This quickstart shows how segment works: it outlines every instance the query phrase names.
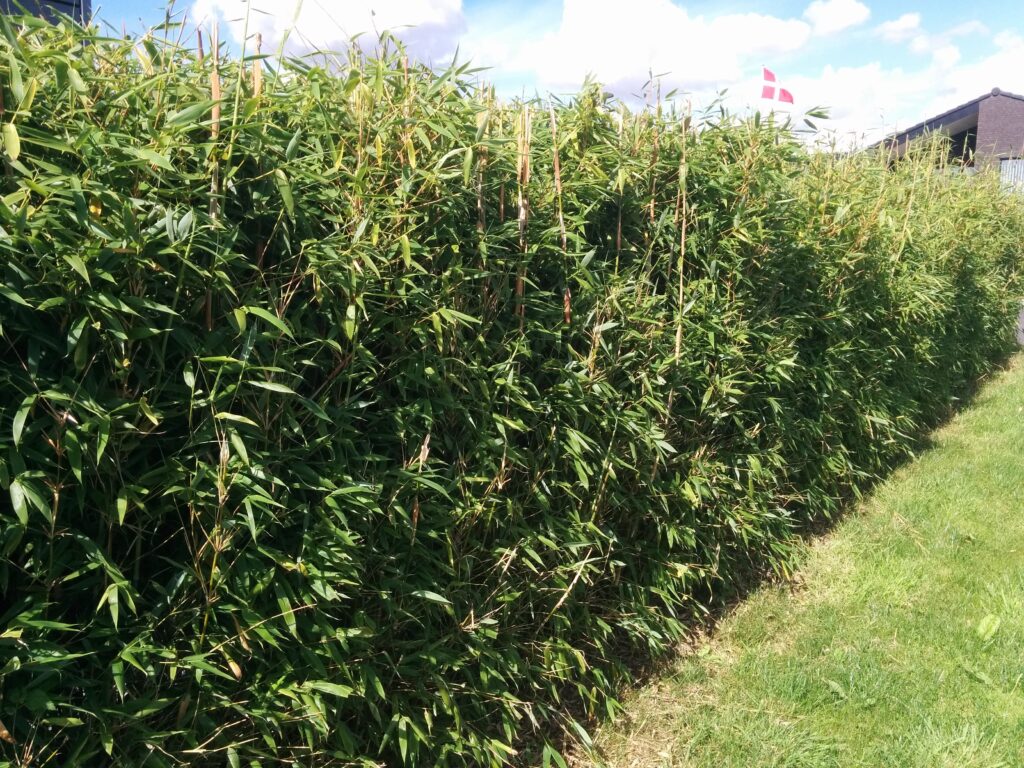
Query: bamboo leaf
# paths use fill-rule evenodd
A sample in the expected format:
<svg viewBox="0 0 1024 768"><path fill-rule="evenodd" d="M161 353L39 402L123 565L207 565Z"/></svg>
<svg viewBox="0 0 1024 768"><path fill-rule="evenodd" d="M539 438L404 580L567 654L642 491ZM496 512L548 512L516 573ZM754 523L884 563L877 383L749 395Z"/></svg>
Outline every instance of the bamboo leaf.
<svg viewBox="0 0 1024 768"><path fill-rule="evenodd" d="M80 256L72 252L66 252L61 255L64 261L70 265L88 284L92 284L88 269Z"/></svg>
<svg viewBox="0 0 1024 768"><path fill-rule="evenodd" d="M13 161L17 161L21 154L21 143L18 131L16 127L13 123L4 123L2 127L2 136L5 150L9 158Z"/></svg>
<svg viewBox="0 0 1024 768"><path fill-rule="evenodd" d="M20 524L25 527L28 523L28 512L26 496L24 488L18 479L14 479L10 485L9 491L13 508Z"/></svg>
<svg viewBox="0 0 1024 768"><path fill-rule="evenodd" d="M285 385L276 382L255 380L246 382L251 386L270 391L285 394L297 394L295 391Z"/></svg>
<svg viewBox="0 0 1024 768"><path fill-rule="evenodd" d="M119 525L123 526L128 509L128 498L126 489L122 489L118 494L116 502L116 508Z"/></svg>
<svg viewBox="0 0 1024 768"><path fill-rule="evenodd" d="M87 94L88 88L78 71L74 66L70 66L67 72L69 81L72 87L78 94Z"/></svg>
<svg viewBox="0 0 1024 768"><path fill-rule="evenodd" d="M253 306L245 306L244 311L248 314L253 315L265 321L277 329L290 338L294 338L292 331L284 321L272 313L261 307Z"/></svg>
<svg viewBox="0 0 1024 768"><path fill-rule="evenodd" d="M451 602L441 595L435 592L428 590L417 590L410 593L413 596L421 598L430 602L446 605L451 605Z"/></svg>
<svg viewBox="0 0 1024 768"><path fill-rule="evenodd" d="M9 77L9 83L15 102L20 103L26 96L20 64L15 57L13 51L9 50L7 54Z"/></svg>
<svg viewBox="0 0 1024 768"><path fill-rule="evenodd" d="M286 148L285 154L286 160L291 161L296 157L299 148L302 135L302 129L300 128L295 131Z"/></svg>
<svg viewBox="0 0 1024 768"><path fill-rule="evenodd" d="M308 688L330 694L339 698L348 698L355 690L349 686L323 681L310 681L307 685Z"/></svg>
<svg viewBox="0 0 1024 768"><path fill-rule="evenodd" d="M198 122L210 112L214 105L220 103L216 100L206 100L189 105L167 115L166 120L167 125L172 127L189 126Z"/></svg>
<svg viewBox="0 0 1024 768"><path fill-rule="evenodd" d="M125 150L138 158L154 165L160 168L173 172L175 168L165 156L153 150L146 148L134 148L130 147Z"/></svg>
<svg viewBox="0 0 1024 768"><path fill-rule="evenodd" d="M274 173L278 189L280 193L287 212L290 217L294 217L295 213L295 203L290 180L283 170L277 168Z"/></svg>
<svg viewBox="0 0 1024 768"><path fill-rule="evenodd" d="M349 304L346 309L346 314L343 323L343 328L347 338L352 339L355 337L356 329L356 306L353 304Z"/></svg>
<svg viewBox="0 0 1024 768"><path fill-rule="evenodd" d="M19 444L28 417L37 399L38 394L33 394L24 398L15 415L13 420L12 433L13 441L16 448Z"/></svg>

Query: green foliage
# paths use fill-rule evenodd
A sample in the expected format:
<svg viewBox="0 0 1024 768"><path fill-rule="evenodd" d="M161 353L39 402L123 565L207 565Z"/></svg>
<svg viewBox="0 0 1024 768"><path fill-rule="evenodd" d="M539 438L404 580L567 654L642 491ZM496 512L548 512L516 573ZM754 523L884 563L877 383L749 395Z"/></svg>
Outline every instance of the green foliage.
<svg viewBox="0 0 1024 768"><path fill-rule="evenodd" d="M0 745L14 764L211 765L495 765L515 761L563 764L545 737L561 727L586 740L581 720L611 711L627 658L670 648L691 621L753 569L786 570L800 526L834 513L843 498L908 453L912 438L1006 352L1024 225L1021 207L987 180L934 174L928 150L887 171L883 157L812 154L772 121L710 118L691 128L678 114L621 110L591 84L567 105L502 104L472 85L466 67L438 73L404 65L400 55L264 62L263 91L254 92L251 61L220 61L220 101L211 98L211 61L155 37L131 42L27 19L1 22L4 171L0 201L1 489L0 716L15 742ZM540 754L516 754L532 737Z"/></svg>

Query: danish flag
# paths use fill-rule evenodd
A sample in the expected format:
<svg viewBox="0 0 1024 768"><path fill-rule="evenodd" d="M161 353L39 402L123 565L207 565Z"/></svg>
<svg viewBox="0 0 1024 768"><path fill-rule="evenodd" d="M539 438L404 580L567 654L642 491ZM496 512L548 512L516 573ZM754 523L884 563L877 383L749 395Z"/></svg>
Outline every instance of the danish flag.
<svg viewBox="0 0 1024 768"><path fill-rule="evenodd" d="M776 100L782 103L794 104L794 100L791 92L783 88L776 88L776 75L770 70L763 67L763 83L761 99ZM776 91L778 92L777 98Z"/></svg>

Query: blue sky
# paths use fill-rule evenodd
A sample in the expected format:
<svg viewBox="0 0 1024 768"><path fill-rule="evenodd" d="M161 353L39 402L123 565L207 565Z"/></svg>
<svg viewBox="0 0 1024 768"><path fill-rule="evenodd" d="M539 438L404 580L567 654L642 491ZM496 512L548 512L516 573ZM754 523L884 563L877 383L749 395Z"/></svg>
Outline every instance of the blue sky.
<svg viewBox="0 0 1024 768"><path fill-rule="evenodd" d="M463 57L490 68L486 76L505 94L571 93L589 73L622 98L635 101L650 70L662 75L663 89L679 89L699 107L727 89L729 105L737 110L779 108L778 104L760 100L763 65L773 69L781 85L793 93L797 113L815 106L829 106L834 117L826 125L846 141L867 141L997 88L1024 93L1024 13L1012 13L1006 0L916 2L868 0L787 0L783 2L684 0L532 0L300 0L273 0L179 0L177 8L205 26L218 19L225 38L240 43L246 9L250 4L249 32L259 31L271 46L290 28L290 48L340 48L352 35L378 28L396 28L415 55L439 64L448 61L457 47ZM102 20L137 31L163 17L162 7L131 0L95 0Z"/></svg>

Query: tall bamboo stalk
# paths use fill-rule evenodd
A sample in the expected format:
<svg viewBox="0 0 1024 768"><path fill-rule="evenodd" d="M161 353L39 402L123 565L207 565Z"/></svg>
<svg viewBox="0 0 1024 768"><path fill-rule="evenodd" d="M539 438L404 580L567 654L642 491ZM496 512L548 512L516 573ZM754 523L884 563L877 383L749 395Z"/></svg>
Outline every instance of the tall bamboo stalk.
<svg viewBox="0 0 1024 768"><path fill-rule="evenodd" d="M655 224L656 211L657 167L659 156L660 129L662 122L662 110L660 88L660 83L657 89L657 98L655 114L652 126L653 138L650 172L650 192L649 213L652 230Z"/></svg>
<svg viewBox="0 0 1024 768"><path fill-rule="evenodd" d="M486 214L484 194L484 180L488 157L487 146L481 146L478 154L476 180L477 231L482 235L486 227ZM489 118L491 106L489 100L486 110L478 114L478 129L481 139L486 138L487 124Z"/></svg>
<svg viewBox="0 0 1024 768"><path fill-rule="evenodd" d="M222 112L221 100L222 96L219 63L219 27L215 24L212 31L211 42L212 68L210 77L211 99L213 103L211 113L211 140L216 145L220 135ZM210 196L210 210L211 218L218 219L220 211L219 190L219 163L214 145L212 156L212 166Z"/></svg>
<svg viewBox="0 0 1024 768"><path fill-rule="evenodd" d="M518 268L515 288L516 302L516 312L519 317L519 328L523 331L525 316L525 295L526 261L528 249L527 234L529 215L528 186L530 179L530 156L532 125L531 107L525 104L517 122L518 174L518 207L519 243L522 262Z"/></svg>
<svg viewBox="0 0 1024 768"><path fill-rule="evenodd" d="M255 57L253 62L252 77L252 91L254 96L259 96L262 91L263 82L262 63L261 55L262 53L262 34L257 33L255 41Z"/></svg>
<svg viewBox="0 0 1024 768"><path fill-rule="evenodd" d="M626 119L625 110L618 113L619 120L618 125L618 139L617 154L619 165L619 177L616 181L618 188L616 227L615 241L616 245L615 274L617 275L619 270L622 241L622 217L624 198L624 182L621 176L622 172L622 165L625 154L623 147L623 136Z"/></svg>
<svg viewBox="0 0 1024 768"><path fill-rule="evenodd" d="M215 222L220 218L220 170L217 145L220 134L221 122L221 101L222 97L219 64L219 29L215 23L212 32L211 40L212 68L210 77L211 97L214 103L211 112L211 158L212 162L209 206L211 219ZM205 317L207 330L212 330L213 326L212 311L212 293L208 287L206 294L205 309Z"/></svg>
<svg viewBox="0 0 1024 768"><path fill-rule="evenodd" d="M563 254L564 274L563 311L564 322L567 324L571 323L571 293L569 284L567 234L564 218L561 173L558 143L556 114L553 105L549 105L552 137L554 181L556 194L557 218L559 226L561 245Z"/></svg>
<svg viewBox="0 0 1024 768"><path fill-rule="evenodd" d="M679 182L676 217L680 240L677 269L678 273L677 314L677 322L674 351L674 359L677 364L680 358L683 333L683 324L685 285L685 263L688 222L688 216L687 177L688 173L687 156L687 149L690 120L691 120L689 106L682 122L680 136L680 149Z"/></svg>

